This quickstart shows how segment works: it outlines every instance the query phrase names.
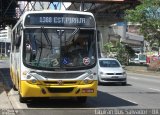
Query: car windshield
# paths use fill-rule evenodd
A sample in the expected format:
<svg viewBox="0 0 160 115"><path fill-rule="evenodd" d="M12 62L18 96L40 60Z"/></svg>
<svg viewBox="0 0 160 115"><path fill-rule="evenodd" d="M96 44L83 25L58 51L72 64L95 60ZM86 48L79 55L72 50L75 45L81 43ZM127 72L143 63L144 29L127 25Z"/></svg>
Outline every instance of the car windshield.
<svg viewBox="0 0 160 115"><path fill-rule="evenodd" d="M78 67L84 68L92 66L96 64L96 45L95 32L94 30L75 28L77 29L52 29L40 28L34 29L36 28L32 29L25 29L24 34L23 61L26 66L28 66L36 68L51 68L49 69L56 68L80 68Z"/></svg>
<svg viewBox="0 0 160 115"><path fill-rule="evenodd" d="M119 65L118 61L114 60L99 60L99 63L100 67L120 67L120 63Z"/></svg>

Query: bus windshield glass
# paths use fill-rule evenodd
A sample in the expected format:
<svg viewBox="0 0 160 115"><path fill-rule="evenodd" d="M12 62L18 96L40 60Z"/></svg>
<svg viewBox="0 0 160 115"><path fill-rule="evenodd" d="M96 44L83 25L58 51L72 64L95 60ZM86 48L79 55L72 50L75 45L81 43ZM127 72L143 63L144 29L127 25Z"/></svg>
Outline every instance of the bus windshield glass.
<svg viewBox="0 0 160 115"><path fill-rule="evenodd" d="M40 27L42 28L26 29L24 30L23 55L23 60L24 64L28 67L40 69L78 69L82 68L83 69L95 66L96 64L96 45L95 30L91 29L82 29L78 28L74 29L56 29L46 28Z"/></svg>

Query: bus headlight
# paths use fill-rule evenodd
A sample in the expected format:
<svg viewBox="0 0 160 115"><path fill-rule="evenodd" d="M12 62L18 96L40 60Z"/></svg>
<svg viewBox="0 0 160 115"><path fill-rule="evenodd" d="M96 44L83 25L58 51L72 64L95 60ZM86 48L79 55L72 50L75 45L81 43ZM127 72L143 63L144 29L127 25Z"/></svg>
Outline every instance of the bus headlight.
<svg viewBox="0 0 160 115"><path fill-rule="evenodd" d="M81 83L82 85L94 83L93 82L94 77L92 73L91 75L87 76Z"/></svg>
<svg viewBox="0 0 160 115"><path fill-rule="evenodd" d="M41 84L39 80L34 77L33 75L29 74L27 74L26 77L27 78L27 82L31 84L40 85Z"/></svg>

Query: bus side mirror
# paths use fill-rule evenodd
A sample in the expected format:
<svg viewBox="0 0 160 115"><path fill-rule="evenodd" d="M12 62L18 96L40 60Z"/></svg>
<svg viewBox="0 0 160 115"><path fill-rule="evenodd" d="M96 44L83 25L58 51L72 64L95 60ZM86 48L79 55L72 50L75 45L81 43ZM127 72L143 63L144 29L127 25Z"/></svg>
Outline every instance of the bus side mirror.
<svg viewBox="0 0 160 115"><path fill-rule="evenodd" d="M15 42L15 46L19 47L21 42L21 35L17 34Z"/></svg>

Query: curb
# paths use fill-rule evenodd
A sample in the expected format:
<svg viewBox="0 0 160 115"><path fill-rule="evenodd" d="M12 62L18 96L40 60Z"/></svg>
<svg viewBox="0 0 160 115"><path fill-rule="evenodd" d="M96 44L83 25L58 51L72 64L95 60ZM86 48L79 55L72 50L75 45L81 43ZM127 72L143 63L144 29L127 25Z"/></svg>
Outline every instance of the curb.
<svg viewBox="0 0 160 115"><path fill-rule="evenodd" d="M136 73L140 74L149 75L160 76L160 71L152 71L147 69L147 67L143 66L126 66L125 71L126 69L126 72Z"/></svg>
<svg viewBox="0 0 160 115"><path fill-rule="evenodd" d="M160 72L148 71L136 70L132 71L134 70L126 70L126 72L130 73L134 73L138 74L147 75L159 76L160 78Z"/></svg>

